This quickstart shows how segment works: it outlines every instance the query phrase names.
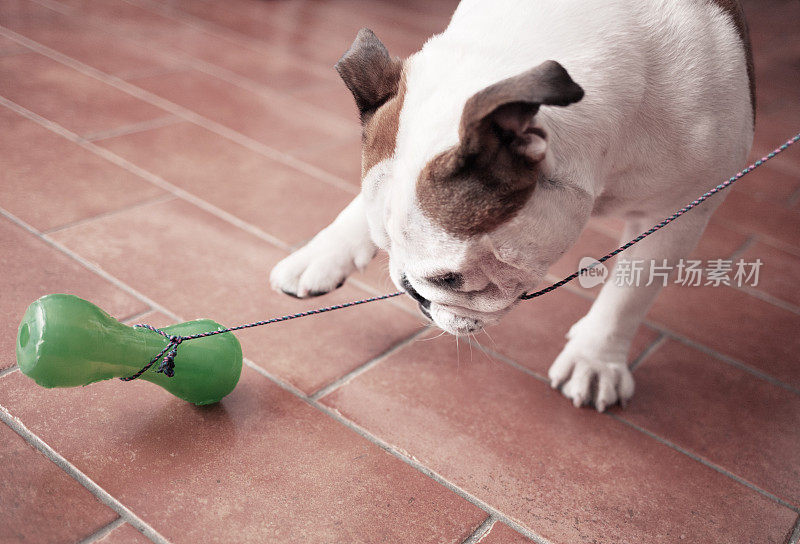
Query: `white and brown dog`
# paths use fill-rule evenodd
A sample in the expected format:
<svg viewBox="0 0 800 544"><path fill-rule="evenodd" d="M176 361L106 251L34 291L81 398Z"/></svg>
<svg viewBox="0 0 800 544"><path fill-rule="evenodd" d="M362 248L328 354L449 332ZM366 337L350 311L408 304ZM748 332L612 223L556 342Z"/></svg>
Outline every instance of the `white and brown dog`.
<svg viewBox="0 0 800 544"><path fill-rule="evenodd" d="M746 26L738 0L463 0L445 31L429 39L420 51L404 60L393 58L372 32L364 28L336 67L356 101L363 126L362 191L331 225L273 269L270 283L276 289L302 298L322 294L337 288L351 272L367 265L379 247L389 252L392 281L418 301L423 312L443 330L460 336L494 323L542 280L550 266L575 242L591 215L623 217L625 242L743 166L752 142L754 114L753 74ZM548 372L553 384L578 406L591 403L600 410L631 397L635 384L625 361L633 335L659 290L659 285L625 287L607 281L588 314L570 329L568 342ZM628 250L630 260L675 262L692 251L720 197Z"/></svg>

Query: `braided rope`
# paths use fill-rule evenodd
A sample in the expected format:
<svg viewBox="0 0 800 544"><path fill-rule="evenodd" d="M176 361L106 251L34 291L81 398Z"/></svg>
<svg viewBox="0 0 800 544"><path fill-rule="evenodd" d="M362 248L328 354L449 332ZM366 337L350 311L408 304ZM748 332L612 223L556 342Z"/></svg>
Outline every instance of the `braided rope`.
<svg viewBox="0 0 800 544"><path fill-rule="evenodd" d="M282 316L232 327L185 336L171 335L159 329L147 324L138 324L133 326L137 328L145 328L161 335L168 339L169 343L141 369L131 376L119 378L124 381L130 381L138 378L152 366L157 360L163 356L162 362L156 372L163 373L169 377L174 376L174 360L177 353L177 348L182 342L249 328L276 323L328 312L395 297L405 293L401 291L368 298Z"/></svg>
<svg viewBox="0 0 800 544"><path fill-rule="evenodd" d="M133 325L136 327L145 328L163 336L169 340L168 344L141 369L131 376L119 378L124 381L130 381L138 378L152 366L159 358L163 359L157 371L170 377L174 376L174 361L178 347L182 342L254 327L286 321L392 298L404 294L403 290L392 293L282 316L232 327L185 336L171 335L157 328L144 324ZM776 156L800 140L800 132L786 142L735 175L713 188L638 236L578 271L547 287L529 294L524 294L518 297L522 300L528 300L549 293L574 280L582 274L622 252L654 233L697 206L715 194L727 188L740 179Z"/></svg>
<svg viewBox="0 0 800 544"><path fill-rule="evenodd" d="M587 266L580 269L574 273L545 288L530 294L523 294L520 298L525 301L548 293L574 280L582 274L622 252L654 233L717 193L725 189L786 149L800 139L799 133L777 148L727 180L713 188L648 230Z"/></svg>

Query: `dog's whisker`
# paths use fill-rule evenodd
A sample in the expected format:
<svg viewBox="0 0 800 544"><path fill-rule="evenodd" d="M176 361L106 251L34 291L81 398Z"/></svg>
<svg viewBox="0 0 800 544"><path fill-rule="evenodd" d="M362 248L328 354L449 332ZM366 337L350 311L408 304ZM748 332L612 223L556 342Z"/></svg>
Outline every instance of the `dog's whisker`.
<svg viewBox="0 0 800 544"><path fill-rule="evenodd" d="M496 361L486 350L478 340L475 334L474 338L477 345L481 351L488 362L496 362Z"/></svg>
<svg viewBox="0 0 800 544"><path fill-rule="evenodd" d="M459 337L455 334L455 338L457 357L457 376L460 372L460 356L459 341Z"/></svg>
<svg viewBox="0 0 800 544"><path fill-rule="evenodd" d="M496 342L494 340L487 330L484 328L482 330L491 341L495 348L498 349L499 349Z"/></svg>
<svg viewBox="0 0 800 544"><path fill-rule="evenodd" d="M420 341L427 341L434 340L438 338L439 338L445 334L446 334L446 331L442 330L439 334L433 337L428 338L424 338L417 340Z"/></svg>

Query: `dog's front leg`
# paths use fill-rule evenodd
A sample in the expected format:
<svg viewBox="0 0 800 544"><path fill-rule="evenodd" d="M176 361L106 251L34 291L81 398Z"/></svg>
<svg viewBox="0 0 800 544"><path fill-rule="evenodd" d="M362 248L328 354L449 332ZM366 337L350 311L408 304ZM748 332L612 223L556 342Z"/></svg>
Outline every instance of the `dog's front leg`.
<svg viewBox="0 0 800 544"><path fill-rule="evenodd" d="M677 262L689 255L701 236L713 208L707 204L645 239L622 254L589 312L571 328L567 335L568 342L549 370L552 387L559 388L577 406L592 404L600 411L618 402L625 403L634 393L634 381L627 364L627 357L632 340L641 322L666 280L662 274L675 269ZM627 222L622 242L630 240L656 222L657 218L644 218Z"/></svg>
<svg viewBox="0 0 800 544"><path fill-rule="evenodd" d="M278 263L271 272L270 282L273 289L301 298L322 295L339 287L351 273L366 266L374 256L377 249L370 237L362 196L359 194L339 215L330 225L321 231L303 247Z"/></svg>

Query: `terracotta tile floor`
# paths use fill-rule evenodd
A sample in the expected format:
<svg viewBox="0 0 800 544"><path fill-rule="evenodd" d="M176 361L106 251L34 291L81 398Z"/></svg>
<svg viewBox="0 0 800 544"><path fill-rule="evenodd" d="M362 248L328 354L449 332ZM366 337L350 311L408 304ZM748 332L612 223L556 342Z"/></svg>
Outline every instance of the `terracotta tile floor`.
<svg viewBox="0 0 800 544"><path fill-rule="evenodd" d="M172 1L0 0L0 371L0 543L282 542L301 543L798 543L800 536L800 299L800 149L793 149L740 183L721 206L694 257L763 260L759 285L748 287L667 287L639 331L630 359L637 378L637 394L629 405L603 414L573 408L543 378L571 323L585 312L598 290L574 286L521 306L474 344L433 335L405 299L240 333L247 361L238 388L217 405L197 409L147 383L110 381L78 389L43 390L17 370L14 354L16 327L27 304L45 293L68 292L93 301L124 322L163 325L203 316L233 324L391 291L383 255L339 291L310 303L278 295L267 289L267 273L278 260L326 225L358 190L359 130L351 99L331 68L361 26L371 26L394 54L407 55L445 25L455 1L391 0ZM760 97L754 157L800 130L800 3L787 0L748 0ZM595 219L576 246L551 270L553 278L572 272L581 256L604 254L619 238L619 222Z"/></svg>

